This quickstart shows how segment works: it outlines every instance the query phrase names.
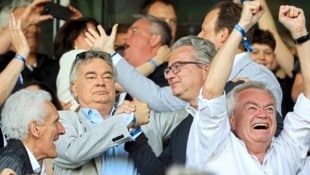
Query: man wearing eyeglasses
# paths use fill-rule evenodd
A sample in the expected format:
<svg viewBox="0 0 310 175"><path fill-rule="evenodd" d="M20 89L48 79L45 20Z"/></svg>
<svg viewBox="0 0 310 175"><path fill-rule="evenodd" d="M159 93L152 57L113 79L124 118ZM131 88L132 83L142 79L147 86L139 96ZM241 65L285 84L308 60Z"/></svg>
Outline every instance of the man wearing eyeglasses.
<svg viewBox="0 0 310 175"><path fill-rule="evenodd" d="M156 85L146 78L142 76L129 66L127 62L118 55L117 54L113 56L113 64L115 65L118 72L117 80L127 91L130 94L134 97L149 104L150 108L157 111L172 111L184 109L186 102L175 95L171 89L173 87L169 84L171 88L167 87L162 88ZM215 46L217 50L224 44L240 18L242 9L239 5L229 1L221 1L211 8L202 25L202 29L198 36L212 42ZM281 112L282 91L276 78L270 70L252 61L249 53L245 52L245 48L242 42L236 52L236 57L233 69L228 80L232 80L236 78L247 77L251 80L264 82L272 91L275 95L277 103L277 111ZM278 122L277 134L282 127L281 116L278 116ZM245 34L250 41L252 35L251 30ZM169 66L175 62L170 59L169 60ZM113 53L113 49L106 49L110 52ZM225 19L228 15L232 18Z"/></svg>
<svg viewBox="0 0 310 175"><path fill-rule="evenodd" d="M133 68L129 68L122 58L117 54L113 56L113 61L116 65L117 70L122 73L118 74L117 80L127 88L127 92L131 94L136 98L145 100L150 106L153 109L161 111L166 110L172 110L185 109L193 116L198 115L197 110L197 97L208 72L210 60L206 60L207 57L212 58L215 51L215 47L207 47L201 43L206 42L201 37L199 45L195 42L199 41L199 37L189 36L186 42L184 38L179 40L172 46L168 69L165 70L165 75L168 81L170 87L160 88L140 75L134 73ZM158 167L154 168L158 174L162 173L165 168L171 163L185 163L185 155L187 140L190 126L191 128L192 117L187 117L178 127L183 129L175 129L175 131L171 137L171 150L167 149L170 156L162 157L164 161L170 158L169 163L165 163ZM246 63L245 68L233 68L230 80L236 77L245 77L249 70L256 73L247 74L250 78L256 80L257 78L264 82L266 82L274 92L278 98L276 100L281 99L281 91L275 78L269 70L260 66L253 62L239 60L239 63ZM241 7L233 3L224 2L224 4L220 3L214 10L217 11L227 6L235 11L239 11L240 14L234 14L238 17L235 18L234 25L238 23L241 16ZM139 160L139 155L135 153L136 148L145 143L146 138L131 144L138 144L138 146L128 146L127 149L133 157L137 157ZM142 164L148 161L140 161L140 162L135 166L140 167L141 174L148 174L153 172ZM103 47L103 49L113 54L113 49L107 45ZM216 48L220 47L218 42L213 41ZM107 40L113 41L113 31L111 37L108 37ZM243 52L241 45L237 52ZM242 53L241 56L247 55L246 53ZM147 157L151 160L151 156L142 156ZM196 40L194 43L191 39ZM258 78L255 74L259 74ZM180 142L176 142L179 138ZM168 153L164 151L163 154ZM225 31L228 32L227 28ZM197 45L196 47L192 45Z"/></svg>

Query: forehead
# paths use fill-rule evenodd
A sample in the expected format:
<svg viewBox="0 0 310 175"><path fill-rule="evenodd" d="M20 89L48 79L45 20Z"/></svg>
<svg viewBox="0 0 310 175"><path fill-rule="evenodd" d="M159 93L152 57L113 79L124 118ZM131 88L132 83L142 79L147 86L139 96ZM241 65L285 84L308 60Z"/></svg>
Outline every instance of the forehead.
<svg viewBox="0 0 310 175"><path fill-rule="evenodd" d="M219 9L214 9L210 11L205 17L202 25L204 26L202 27L210 27L215 25L216 23L219 11Z"/></svg>
<svg viewBox="0 0 310 175"><path fill-rule="evenodd" d="M272 96L268 91L254 88L250 88L248 89L242 90L241 92L237 94L236 99L238 103L239 104L243 105L248 103L250 102L254 102L257 104L268 104L272 103L274 104L275 102Z"/></svg>
<svg viewBox="0 0 310 175"><path fill-rule="evenodd" d="M193 61L196 59L193 56L195 52L194 48L191 46L182 46L172 51L169 59L169 65L170 65L177 61Z"/></svg>
<svg viewBox="0 0 310 175"><path fill-rule="evenodd" d="M131 28L135 28L137 29L144 30L148 31L150 26L150 21L148 19L144 18L141 18L137 20L132 24Z"/></svg>
<svg viewBox="0 0 310 175"><path fill-rule="evenodd" d="M93 58L84 62L79 65L79 70L84 73L84 72L91 71L89 70L98 72L102 71L104 72L107 71L112 71L112 67L105 61L101 58Z"/></svg>
<svg viewBox="0 0 310 175"><path fill-rule="evenodd" d="M44 103L45 108L47 111L47 115L46 115L44 120L46 121L44 122L50 122L48 121L52 122L58 120L59 116L58 117L58 113L55 106L50 102L45 102L45 105Z"/></svg>
<svg viewBox="0 0 310 175"><path fill-rule="evenodd" d="M260 43L254 43L252 44L253 48L257 49L266 50L273 50L272 47L271 48L268 44Z"/></svg>

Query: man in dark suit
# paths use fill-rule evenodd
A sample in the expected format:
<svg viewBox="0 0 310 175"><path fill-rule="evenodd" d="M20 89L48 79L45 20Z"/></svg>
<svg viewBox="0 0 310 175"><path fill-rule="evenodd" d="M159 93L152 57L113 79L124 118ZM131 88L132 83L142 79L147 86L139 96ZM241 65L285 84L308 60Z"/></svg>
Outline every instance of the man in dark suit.
<svg viewBox="0 0 310 175"><path fill-rule="evenodd" d="M188 143L189 135L198 134L190 132L191 128L196 127L196 124L192 127L193 117L195 121L197 116L208 114L217 116L218 114L216 110L209 110L211 106L216 108L217 101L208 100L201 95L206 93L205 89L218 85L223 86L223 90L220 89L213 94L207 94L212 96L217 93L223 94L224 86L231 70L228 66L219 62L218 57L222 60L226 58L231 58L232 61L226 63L232 65L234 54L236 52L229 50L237 49L239 42L234 38L226 42L235 47L222 47L209 67L210 61L206 59L209 55L212 59L213 57L212 53L215 53L215 49L212 44L204 39L192 36L181 38L173 44L168 68L165 70L165 74L174 95L187 102L186 110L191 114L180 123L172 133L170 142L161 154L160 156L156 157L151 148L147 143L147 139L144 135L140 135L134 142L127 142L125 147L134 161L137 168L141 174L165 174L167 167L176 164L185 165L187 158L186 151L188 148ZM238 24L245 24L244 19L247 14L245 10ZM202 51L208 52L207 56L203 56ZM208 111L204 113L201 113L202 110ZM251 25L246 28L249 29ZM219 108L225 108L225 106Z"/></svg>
<svg viewBox="0 0 310 175"><path fill-rule="evenodd" d="M18 174L24 174L39 173L41 170L41 161L46 158L53 158L57 156L56 148L53 141L57 140L59 135L64 134L64 129L62 125L59 121L59 117L56 109L51 100L51 96L46 92L41 90L37 91L27 90L23 89L11 95L7 100L2 111L2 120L4 132L7 134L10 139L8 141L8 145L0 150L0 171L6 168L9 168L13 170Z"/></svg>

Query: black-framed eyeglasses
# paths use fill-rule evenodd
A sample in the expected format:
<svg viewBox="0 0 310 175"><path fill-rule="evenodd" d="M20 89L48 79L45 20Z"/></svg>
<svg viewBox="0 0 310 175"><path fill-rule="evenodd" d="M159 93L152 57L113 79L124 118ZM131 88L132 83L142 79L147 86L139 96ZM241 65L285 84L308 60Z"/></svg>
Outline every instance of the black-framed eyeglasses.
<svg viewBox="0 0 310 175"><path fill-rule="evenodd" d="M187 61L177 61L175 62L164 70L164 75L166 79L168 74L171 70L174 74L178 74L181 70L181 68L183 65L192 64L200 65L209 64L207 63L201 62Z"/></svg>

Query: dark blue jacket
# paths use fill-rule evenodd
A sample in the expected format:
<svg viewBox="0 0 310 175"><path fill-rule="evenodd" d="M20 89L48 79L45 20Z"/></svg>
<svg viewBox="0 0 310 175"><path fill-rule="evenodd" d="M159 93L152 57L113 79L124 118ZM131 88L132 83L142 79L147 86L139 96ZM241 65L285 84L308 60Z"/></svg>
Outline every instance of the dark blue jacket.
<svg viewBox="0 0 310 175"><path fill-rule="evenodd" d="M19 140L14 139L10 139L7 146L3 148L0 149L0 173L3 169L8 168L9 168L15 171L17 175L21 175L32 174L34 173L32 168L31 163L29 158L25 147L21 141Z"/></svg>

